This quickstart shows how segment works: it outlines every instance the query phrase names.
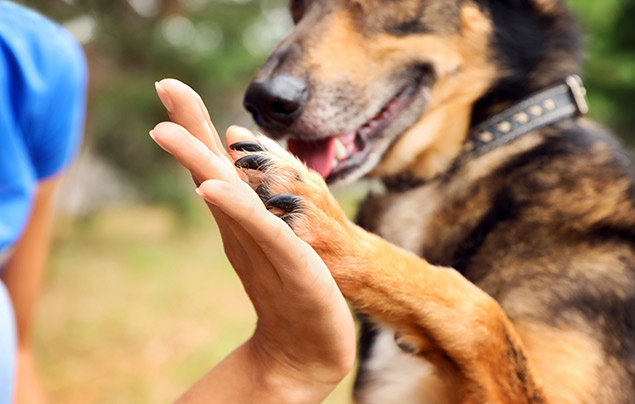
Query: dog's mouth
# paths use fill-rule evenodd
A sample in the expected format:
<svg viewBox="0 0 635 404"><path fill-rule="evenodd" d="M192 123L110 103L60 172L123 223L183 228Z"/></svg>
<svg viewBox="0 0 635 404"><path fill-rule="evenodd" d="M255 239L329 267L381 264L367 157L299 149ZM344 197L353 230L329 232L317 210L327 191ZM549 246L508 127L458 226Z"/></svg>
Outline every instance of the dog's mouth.
<svg viewBox="0 0 635 404"><path fill-rule="evenodd" d="M373 149L373 144L380 139L393 122L397 120L410 105L422 86L422 79L412 81L404 87L377 113L369 120L357 128L343 134L321 139L308 141L292 138L287 141L288 150L295 155L329 182L334 182L348 175L362 166L367 160Z"/></svg>

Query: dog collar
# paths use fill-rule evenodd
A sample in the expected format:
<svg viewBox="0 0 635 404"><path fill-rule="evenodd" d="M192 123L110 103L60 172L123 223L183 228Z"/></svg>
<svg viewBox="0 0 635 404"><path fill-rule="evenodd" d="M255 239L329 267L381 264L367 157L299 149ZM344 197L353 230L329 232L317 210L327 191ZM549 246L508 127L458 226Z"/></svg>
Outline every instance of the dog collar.
<svg viewBox="0 0 635 404"><path fill-rule="evenodd" d="M571 75L566 77L565 82L545 89L533 94L482 122L472 129L463 146L463 150L455 160L452 166L454 168L497 147L507 144L529 132L569 117L586 115L589 108L586 99L586 90L579 75ZM396 192L401 192L424 184L429 181L418 177L407 171L395 175L384 177L382 181L387 189Z"/></svg>
<svg viewBox="0 0 635 404"><path fill-rule="evenodd" d="M495 148L508 143L529 132L566 118L585 115L589 108L586 99L586 90L579 75L571 75L566 78L565 82L548 88L533 94L481 123L472 129L463 147L463 152L459 158L458 162L481 155Z"/></svg>

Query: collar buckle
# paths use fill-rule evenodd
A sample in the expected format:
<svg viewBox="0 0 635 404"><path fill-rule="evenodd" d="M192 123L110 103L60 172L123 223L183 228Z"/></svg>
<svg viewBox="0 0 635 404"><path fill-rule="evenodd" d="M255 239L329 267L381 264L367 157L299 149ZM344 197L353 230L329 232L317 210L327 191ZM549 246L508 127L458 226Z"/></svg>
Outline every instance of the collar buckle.
<svg viewBox="0 0 635 404"><path fill-rule="evenodd" d="M574 101L577 108L577 115L582 116L588 113L589 109L588 103L586 97L587 91L579 75L574 74L566 77L565 81L571 92Z"/></svg>

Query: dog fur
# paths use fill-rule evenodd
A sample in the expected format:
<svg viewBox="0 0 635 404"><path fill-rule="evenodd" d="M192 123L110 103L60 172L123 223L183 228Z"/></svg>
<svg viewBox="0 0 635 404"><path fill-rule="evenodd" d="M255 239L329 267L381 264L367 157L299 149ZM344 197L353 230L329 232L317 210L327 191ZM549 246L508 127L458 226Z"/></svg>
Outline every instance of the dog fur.
<svg viewBox="0 0 635 404"><path fill-rule="evenodd" d="M563 81L579 69L579 32L569 13L557 0L291 0L291 12L296 25L255 76L254 83L264 83L282 74L299 78L306 86L300 111L285 122L267 120L255 106L249 109L268 136L308 141L335 136L365 124L405 86L415 83L417 89L408 107L377 137L363 163L327 181L345 184L365 175L382 179L386 189L370 194L359 208L358 226L348 220L330 193L323 179L273 142L263 139L264 151L245 151L240 167L264 201L322 256L342 291L359 312L362 322L359 371L354 389L357 403L635 403L635 191L633 166L611 134L579 116L565 119L531 132L514 141L458 165L454 163L474 125L536 91Z"/></svg>

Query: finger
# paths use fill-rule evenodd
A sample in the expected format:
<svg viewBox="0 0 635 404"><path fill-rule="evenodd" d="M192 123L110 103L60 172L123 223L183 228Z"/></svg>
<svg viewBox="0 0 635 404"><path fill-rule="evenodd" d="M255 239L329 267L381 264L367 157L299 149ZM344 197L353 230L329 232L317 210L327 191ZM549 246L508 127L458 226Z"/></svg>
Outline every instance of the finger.
<svg viewBox="0 0 635 404"><path fill-rule="evenodd" d="M218 207L208 202L208 205L214 214L218 224L226 254L235 271L239 277L252 301L258 314L262 313L261 303L257 296L270 296L279 290L282 282L279 275L260 246L256 243L251 234L231 217L227 215ZM259 203L254 200L252 203ZM196 192L200 194L200 189Z"/></svg>
<svg viewBox="0 0 635 404"><path fill-rule="evenodd" d="M269 213L262 204L252 200L247 194L256 195L250 188L242 189L222 181L212 180L203 183L196 191L210 203L216 206L235 221L244 231L244 237L238 237L239 240L250 240L248 244L243 244L245 253L249 256L253 266L252 275L246 278L241 277L261 319L266 309L259 306L257 295L263 296L277 296L280 291L280 284L284 285L287 294L298 296L302 296L301 300L306 303L322 302L326 295L331 296L335 293L339 293L329 270L315 251L307 244L298 238L284 221ZM320 311L318 303L315 310Z"/></svg>
<svg viewBox="0 0 635 404"><path fill-rule="evenodd" d="M232 218L225 215L229 224L228 229L230 234L227 239L223 238L224 249L229 260L244 286L245 290L252 301L259 316L262 312L261 303L262 296L269 297L278 292L280 289L282 281L277 271L269 260L262 248L256 243L251 234Z"/></svg>
<svg viewBox="0 0 635 404"><path fill-rule="evenodd" d="M254 288L252 286L254 279L253 275L256 269L261 270L263 265L254 265L254 256L253 252L255 243L248 233L236 222L215 206L211 205L210 208L219 212L214 214L220 231L225 253L235 271L247 289Z"/></svg>
<svg viewBox="0 0 635 404"><path fill-rule="evenodd" d="M235 147L231 146L243 143L244 144L260 144L255 134L252 133L249 129L236 125L232 125L227 129L226 134L226 140L229 150L229 154L232 158L234 160L238 159L242 154L239 152L244 151L250 151L248 150L239 150Z"/></svg>
<svg viewBox="0 0 635 404"><path fill-rule="evenodd" d="M246 231L230 217L217 207L207 203L218 225L228 258L245 287L247 293L251 296L257 311L261 311L256 299L252 298L258 293L262 294L264 289L272 287L271 283L277 281L279 286L279 279L278 275L270 276L271 272L275 272L261 250ZM235 181L251 191L245 183L238 179L236 171L231 163L218 157L201 141L197 138L192 136L184 127L172 122L164 122L157 125L150 133L151 137L165 150L173 155L183 165L192 172L194 178L207 179L212 178ZM260 270L267 281L261 283L253 276L254 270ZM258 197L254 197L258 203L261 203Z"/></svg>
<svg viewBox="0 0 635 404"><path fill-rule="evenodd" d="M222 159L207 148L198 138L191 136L189 132L184 128L172 122L161 122L150 133L151 136L158 145L171 154L186 168L190 171L195 178L200 182L209 179L221 179L226 181L235 182L239 181L240 179L233 165L226 159Z"/></svg>
<svg viewBox="0 0 635 404"><path fill-rule="evenodd" d="M228 145L230 145L239 142L257 142L257 138L255 134L248 129L244 127L237 125L232 125L227 129L226 133L226 137Z"/></svg>
<svg viewBox="0 0 635 404"><path fill-rule="evenodd" d="M243 227L216 206L207 203L216 220L223 244L225 253L239 279L253 304L258 316L262 316L266 311L263 307L262 296L271 296L279 291L282 283L281 278L268 260L265 254Z"/></svg>
<svg viewBox="0 0 635 404"><path fill-rule="evenodd" d="M171 120L187 129L193 135L206 145L210 150L219 155L227 155L216 130L213 125L209 114L200 97L195 91L185 84L175 79L164 79L154 84L160 99L168 111Z"/></svg>
<svg viewBox="0 0 635 404"><path fill-rule="evenodd" d="M202 183L197 190L197 193L210 203L216 206L243 227L247 233L251 235L254 241L262 248L273 265L277 267L302 266L299 262L306 260L304 253L305 247L303 242L296 236L288 225L267 210L254 191L247 186L233 185L223 181L211 180Z"/></svg>

